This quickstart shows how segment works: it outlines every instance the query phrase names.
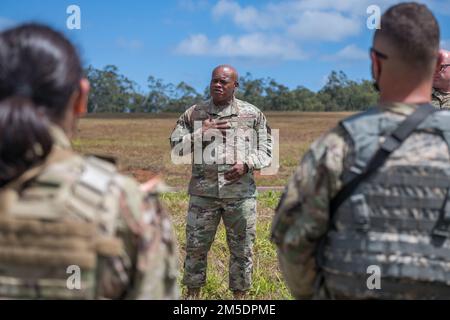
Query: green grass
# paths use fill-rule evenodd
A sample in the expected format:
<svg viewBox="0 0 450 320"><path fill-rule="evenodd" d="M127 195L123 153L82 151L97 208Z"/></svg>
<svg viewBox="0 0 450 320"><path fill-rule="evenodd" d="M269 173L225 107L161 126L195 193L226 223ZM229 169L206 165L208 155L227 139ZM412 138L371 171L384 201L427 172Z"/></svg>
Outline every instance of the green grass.
<svg viewBox="0 0 450 320"><path fill-rule="evenodd" d="M269 191L260 193L258 197L258 214L256 239L254 247L254 257L253 284L249 294L248 299L253 299L257 300L266 299L273 300L288 299L292 298L282 278L278 265L275 247L269 240L271 224L274 210L279 200L280 192ZM232 295L228 288L228 269L229 253L226 241L225 229L222 222L218 229L215 240L209 253L208 258L207 280L206 284L202 289L201 299L233 299ZM181 287L182 267L182 263L184 259L186 214L189 200L188 195L184 192L176 192L162 194L162 199L167 209L171 214L178 242L179 262L180 267L179 282ZM186 288L182 288L184 296Z"/></svg>

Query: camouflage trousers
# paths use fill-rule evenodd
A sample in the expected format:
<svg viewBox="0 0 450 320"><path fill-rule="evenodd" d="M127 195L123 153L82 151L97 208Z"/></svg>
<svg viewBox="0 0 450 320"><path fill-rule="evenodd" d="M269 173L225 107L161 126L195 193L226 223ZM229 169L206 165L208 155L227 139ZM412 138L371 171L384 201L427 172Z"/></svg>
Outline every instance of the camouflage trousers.
<svg viewBox="0 0 450 320"><path fill-rule="evenodd" d="M215 236L217 228L222 217L226 230L226 234L228 246L230 251L229 272L229 287L231 291L238 290L245 291L249 289L251 285L253 262L252 258L253 252L253 245L256 233L256 198L229 199L222 199L206 197L192 196L191 195L187 217L186 236L186 258L184 264L184 271L183 284L190 288L200 288L206 283L207 255Z"/></svg>

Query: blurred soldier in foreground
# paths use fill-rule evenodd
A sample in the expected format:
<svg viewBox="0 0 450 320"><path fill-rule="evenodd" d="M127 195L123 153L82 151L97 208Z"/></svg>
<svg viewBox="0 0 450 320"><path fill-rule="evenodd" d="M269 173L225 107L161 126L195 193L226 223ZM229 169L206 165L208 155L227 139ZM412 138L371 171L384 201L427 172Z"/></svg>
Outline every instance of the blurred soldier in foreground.
<svg viewBox="0 0 450 320"><path fill-rule="evenodd" d="M380 105L341 121L339 125L313 143L289 182L277 208L273 223L272 238L278 247L278 257L283 274L291 291L296 298L336 298L340 299L365 298L409 299L450 298L450 245L449 236L450 214L450 112L437 110L429 104L432 90L433 74L438 62L439 28L435 18L426 6L413 3L405 3L391 7L381 18L381 29L376 31L370 54L373 76L380 89Z"/></svg>
<svg viewBox="0 0 450 320"><path fill-rule="evenodd" d="M159 201L154 184L150 182L140 187L135 181L118 173L114 165L94 157L82 157L72 150L69 139L76 127L76 119L86 111L89 83L83 76L79 58L72 44L62 35L45 26L31 24L0 32L0 298L51 299L120 299L177 299L175 245L170 222Z"/></svg>
<svg viewBox="0 0 450 320"><path fill-rule="evenodd" d="M434 76L432 98L432 104L436 107L442 109L450 109L450 51L441 50L440 53L440 63L439 63Z"/></svg>
<svg viewBox="0 0 450 320"><path fill-rule="evenodd" d="M186 254L183 283L188 287L188 297L199 298L200 288L206 283L207 255L215 236L218 225L222 217L226 229L228 246L230 250L229 279L229 286L236 298L243 298L251 286L253 245L256 231L256 188L253 175L254 171L270 165L271 157L271 142L270 131L265 117L259 109L248 103L235 98L235 91L238 86L238 73L232 66L222 65L214 69L210 85L211 100L191 106L179 119L171 136L172 156L180 154L180 147L182 155L192 157L192 176L189 187L190 201L187 217L186 238ZM243 157L235 156L241 154L242 148L240 142L244 136L252 141L249 148L250 152Z"/></svg>

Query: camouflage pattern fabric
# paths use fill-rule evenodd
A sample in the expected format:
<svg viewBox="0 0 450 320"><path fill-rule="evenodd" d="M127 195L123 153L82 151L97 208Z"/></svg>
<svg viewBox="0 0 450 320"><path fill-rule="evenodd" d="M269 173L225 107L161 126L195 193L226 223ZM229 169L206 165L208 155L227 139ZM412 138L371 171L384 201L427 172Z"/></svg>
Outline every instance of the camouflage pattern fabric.
<svg viewBox="0 0 450 320"><path fill-rule="evenodd" d="M436 108L443 109L450 109L450 94L448 93L443 93L435 89L433 89L432 96L432 103Z"/></svg>
<svg viewBox="0 0 450 320"><path fill-rule="evenodd" d="M355 164L358 154L353 141L343 127L337 126L313 143L288 183L277 208L272 227L272 241L277 245L279 262L284 277L293 295L299 299L306 299L311 298L315 295L320 298L329 297L323 290L319 291L318 283L316 253L321 250L319 246L324 236L328 233L330 200L337 194L342 187L345 174ZM385 166L394 165L405 165L422 161L428 163L434 159L448 161L449 157L447 143L441 138L434 134L418 134L411 137L410 143L401 148L404 153L394 162L387 162ZM386 121L403 119L414 111L416 106L399 103L381 106ZM393 289L397 294L389 298L420 298L422 290L407 292ZM388 259L382 252L375 258L380 259L379 264ZM343 259L342 253L333 252L335 257ZM345 224L338 222L337 228L345 228ZM437 292L441 289L437 284L433 289ZM355 296L342 296L341 298L359 298ZM346 261L351 263L351 258L345 255ZM433 285L428 283L428 293ZM396 234L392 233L388 236L395 238ZM367 291L364 278L362 283ZM414 210L416 216L420 214ZM383 138L379 137L380 143Z"/></svg>
<svg viewBox="0 0 450 320"><path fill-rule="evenodd" d="M256 198L232 199L220 199L207 197L191 196L188 211L186 233L187 240L186 245L186 258L184 266L185 270L183 284L191 288L198 288L204 285L206 280L207 259L207 255L215 236L218 225L222 217L226 229L227 241L230 251L229 276L229 286L231 290L238 290L245 291L249 289L251 285L252 270L253 264L252 257L253 253L252 249L256 231Z"/></svg>
<svg viewBox="0 0 450 320"><path fill-rule="evenodd" d="M270 128L265 117L259 109L244 101L234 98L229 105L221 108L214 105L212 99L192 106L179 118L170 138L172 154L187 156L191 157L192 169L192 177L189 185L190 205L188 214L186 234L187 238L185 268L183 283L190 288L198 288L204 285L206 277L207 254L213 241L221 216L226 227L228 244L231 254L229 272L230 290L247 290L251 287L252 264L252 248L255 235L256 211L256 187L254 179L254 172L270 165L272 154L272 143ZM210 132L202 133L202 122L207 119L226 120L231 125L221 143L210 153L215 156L212 162L205 161L204 154L212 144L212 139L207 140ZM238 160L247 164L249 171L236 181L226 181L225 174ZM196 159L196 152L200 145L200 164ZM250 141L250 147L246 148L245 138ZM244 154L242 158L238 158L242 149ZM214 138L223 139L221 135Z"/></svg>
<svg viewBox="0 0 450 320"><path fill-rule="evenodd" d="M0 190L0 298L50 299L120 299L176 299L179 295L176 283L177 271L176 246L170 220L160 202L157 192L143 193L136 181L118 173L112 164L94 157L81 157L71 150L70 142L59 127L51 126L50 131L54 140L54 148L47 161L41 168L32 168L20 178L24 184L14 182ZM81 288L69 288L66 283L70 275L66 271L68 266L79 266L81 274ZM22 179L28 174L32 179ZM32 176L28 173L37 169Z"/></svg>
<svg viewBox="0 0 450 320"><path fill-rule="evenodd" d="M255 197L257 192L254 177L254 171L269 166L271 161L271 154L272 142L270 134L270 128L264 115L258 108L246 102L235 98L229 106L221 109L215 106L211 100L197 104L191 107L179 118L170 138L171 148L175 150L184 145L194 158L194 141L199 139L202 153L210 143L201 141L202 135L194 132L201 129L201 122L207 119L228 120L231 126L230 132L231 138L227 137L223 145L224 149L220 149L221 145L216 151L217 159L216 163L208 163L201 158L198 164L195 158L192 167L192 176L189 186L189 194L192 195L219 198L240 198ZM257 137L251 136L252 146L251 151L242 158L250 170L236 182L231 183L224 178L225 172L231 169L236 160L229 163L226 159L236 159L237 149L241 150L239 143L233 143L233 138L239 128L243 132L254 132Z"/></svg>

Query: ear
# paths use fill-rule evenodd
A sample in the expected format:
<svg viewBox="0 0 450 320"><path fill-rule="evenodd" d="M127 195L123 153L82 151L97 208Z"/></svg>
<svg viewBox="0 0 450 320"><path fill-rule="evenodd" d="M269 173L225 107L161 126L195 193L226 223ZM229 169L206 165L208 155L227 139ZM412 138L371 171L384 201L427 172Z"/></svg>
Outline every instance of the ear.
<svg viewBox="0 0 450 320"><path fill-rule="evenodd" d="M380 74L380 64L378 59L375 53L373 52L371 52L370 57L372 63L371 65L372 71L371 69L372 73L373 80L379 80L375 78Z"/></svg>
<svg viewBox="0 0 450 320"><path fill-rule="evenodd" d="M239 81L235 81L235 88L239 88Z"/></svg>
<svg viewBox="0 0 450 320"><path fill-rule="evenodd" d="M74 102L73 109L74 114L78 117L82 116L83 114L87 113L87 105L90 88L90 86L89 82L86 78L82 78L80 81L79 86L79 92Z"/></svg>

